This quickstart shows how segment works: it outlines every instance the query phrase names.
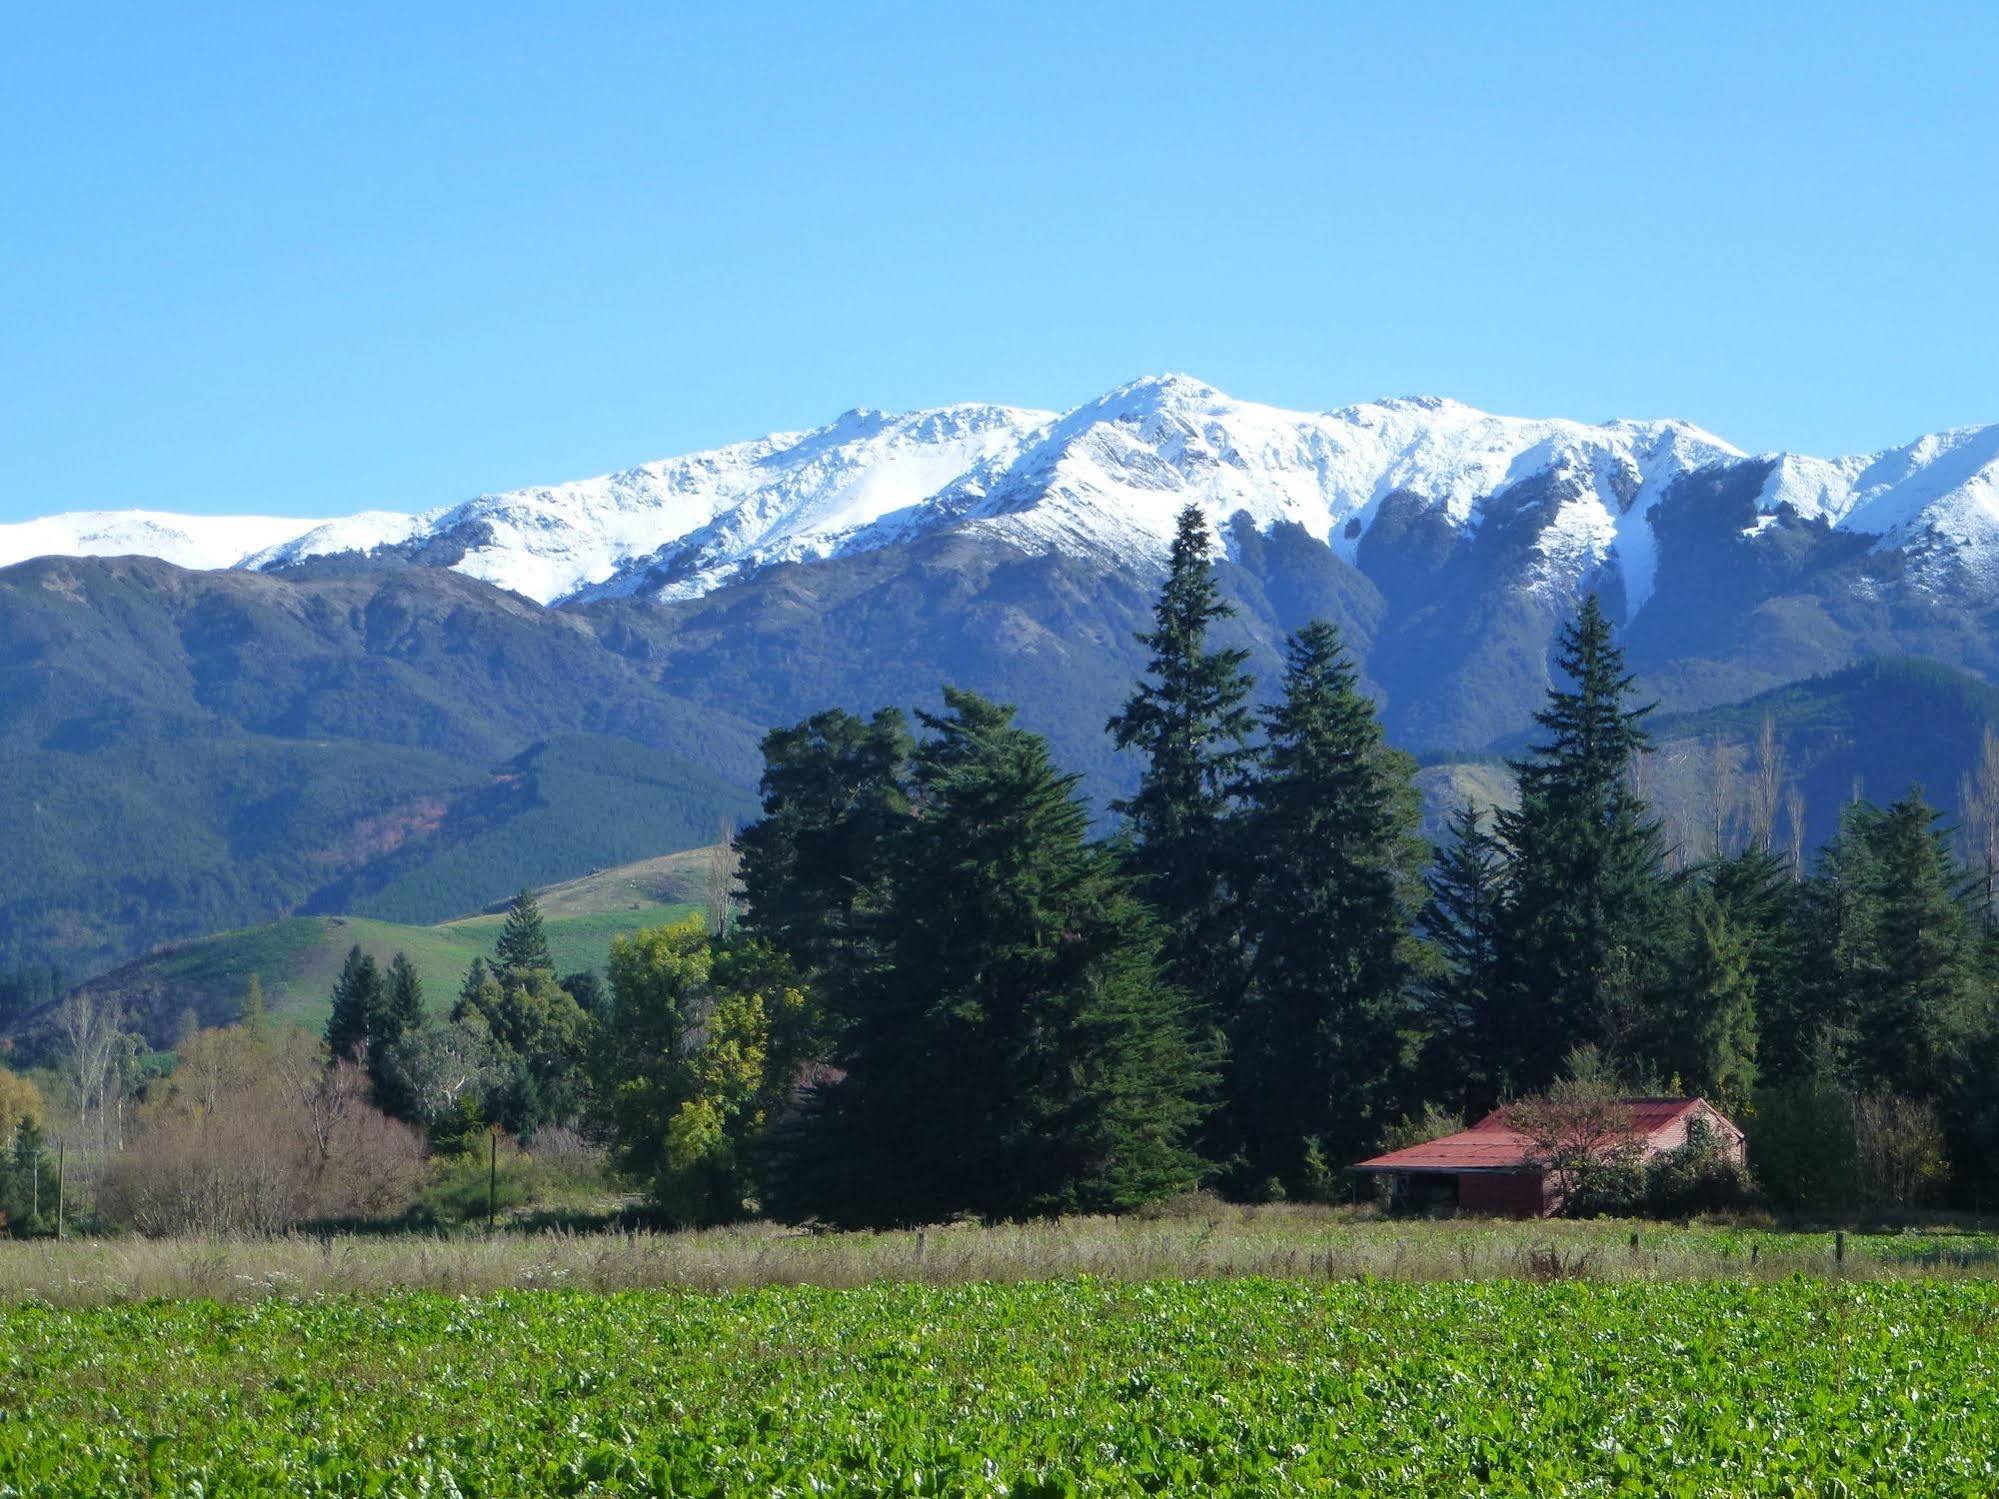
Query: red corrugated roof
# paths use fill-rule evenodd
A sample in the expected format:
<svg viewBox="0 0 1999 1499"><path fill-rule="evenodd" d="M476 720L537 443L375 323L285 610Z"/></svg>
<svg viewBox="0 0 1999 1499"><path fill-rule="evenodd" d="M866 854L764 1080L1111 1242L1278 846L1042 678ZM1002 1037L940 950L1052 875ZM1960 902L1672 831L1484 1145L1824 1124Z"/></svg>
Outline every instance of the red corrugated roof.
<svg viewBox="0 0 1999 1499"><path fill-rule="evenodd" d="M1395 1172L1507 1171L1528 1166L1531 1145L1526 1137L1507 1126L1504 1109L1495 1111L1468 1130L1372 1158L1357 1165L1356 1170ZM1637 1129L1649 1139L1704 1103L1697 1098L1632 1098L1620 1100L1632 1116Z"/></svg>

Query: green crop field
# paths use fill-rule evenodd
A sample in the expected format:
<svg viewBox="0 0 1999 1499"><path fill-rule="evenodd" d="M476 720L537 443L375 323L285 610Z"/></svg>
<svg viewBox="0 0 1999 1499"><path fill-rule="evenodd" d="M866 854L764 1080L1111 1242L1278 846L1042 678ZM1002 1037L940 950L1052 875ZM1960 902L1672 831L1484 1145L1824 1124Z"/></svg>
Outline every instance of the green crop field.
<svg viewBox="0 0 1999 1499"><path fill-rule="evenodd" d="M253 1301L147 1301L72 1311L31 1303L0 1310L0 1495L191 1494L1272 1494L1991 1495L1999 1486L1999 1286L1987 1281L1848 1282L1797 1277L1772 1283L1690 1282L1066 1281L730 1292L528 1290L465 1298L429 1293Z"/></svg>

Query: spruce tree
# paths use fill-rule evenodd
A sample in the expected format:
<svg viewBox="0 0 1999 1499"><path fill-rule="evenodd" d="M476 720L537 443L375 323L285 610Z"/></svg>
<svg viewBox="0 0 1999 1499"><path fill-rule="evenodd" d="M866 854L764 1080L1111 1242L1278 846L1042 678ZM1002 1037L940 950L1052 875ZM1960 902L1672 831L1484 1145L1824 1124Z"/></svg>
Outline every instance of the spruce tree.
<svg viewBox="0 0 1999 1499"><path fill-rule="evenodd" d="M358 1059L364 1052L383 999L383 981L375 960L357 944L350 948L332 994L332 1006L324 1034L329 1053L335 1061Z"/></svg>
<svg viewBox="0 0 1999 1499"><path fill-rule="evenodd" d="M1709 884L1695 888L1689 907L1688 957L1670 1014L1674 1021L1667 1049L1685 1088L1710 1099L1726 1110L1740 1110L1750 1102L1757 1078L1757 989L1750 937L1737 927Z"/></svg>
<svg viewBox="0 0 1999 1499"><path fill-rule="evenodd" d="M1932 1102L1948 1095L1956 1080L1982 999L1976 985L1978 923L1966 894L1970 883L1953 856L1948 835L1937 827L1940 814L1915 789L1886 809L1872 831L1877 881L1875 961L1861 992L1857 1031L1859 1069L1879 1086Z"/></svg>
<svg viewBox="0 0 1999 1499"><path fill-rule="evenodd" d="M1146 679L1107 725L1117 749L1135 749L1145 758L1135 794L1112 805L1128 820L1135 842L1132 861L1142 893L1164 920L1171 973L1199 1005L1225 1010L1236 952L1228 901L1228 823L1254 720L1247 705L1252 683L1244 668L1247 651L1209 645L1212 627L1235 612L1222 598L1215 578L1208 525L1197 506L1181 511L1153 629L1136 637L1150 652Z"/></svg>
<svg viewBox="0 0 1999 1499"><path fill-rule="evenodd" d="M1764 996L1759 1052L1763 1072L1774 1079L1848 1080L1847 1066L1856 1053L1860 996L1871 987L1880 964L1878 900L1880 885L1875 836L1882 813L1871 804L1855 801L1843 810L1838 830L1820 852L1815 869L1799 890L1794 924L1796 965L1793 982L1775 994Z"/></svg>
<svg viewBox="0 0 1999 1499"><path fill-rule="evenodd" d="M426 1014L420 977L406 953L398 950L387 969L384 999L371 1039L373 1043L390 1047L425 1024Z"/></svg>
<svg viewBox="0 0 1999 1499"><path fill-rule="evenodd" d="M1105 853L1086 842L1087 813L1075 795L1075 779L1052 766L1044 740L1011 725L1011 712L968 693L946 690L947 715L923 718L931 736L915 757L915 816L905 819L887 856L879 958L846 997L835 1057L842 1076L820 1094L816 1137L800 1137L788 1174L788 1208L849 1223L919 1222L968 1211L992 1217L1125 1208L1191 1185L1199 1169L1185 1142L1199 1114L1193 1098L1207 1080L1186 1039L1182 997L1161 976L1158 927Z"/></svg>
<svg viewBox="0 0 1999 1499"><path fill-rule="evenodd" d="M1283 699L1266 714L1267 741L1247 793L1244 922L1250 980L1230 1055L1229 1103L1252 1185L1275 1178L1291 1196L1308 1192L1325 1178L1325 1163L1349 1162L1380 1137L1402 1084L1402 1041L1417 953L1411 932L1423 858L1413 760L1385 746L1377 716L1333 625L1314 621L1289 641Z"/></svg>
<svg viewBox="0 0 1999 1499"><path fill-rule="evenodd" d="M1594 595L1559 639L1557 667L1571 685L1554 689L1535 720L1545 737L1512 766L1519 787L1519 807L1497 814L1497 834L1507 858L1508 895L1499 930L1499 1031L1494 1061L1520 1091L1539 1091L1555 1078L1564 1050L1579 1042L1599 1044L1627 1063L1649 1024L1648 1010L1665 969L1670 911L1658 826L1627 782L1632 757L1649 745L1641 720L1651 707L1630 707L1633 680Z"/></svg>
<svg viewBox="0 0 1999 1499"><path fill-rule="evenodd" d="M503 973L524 975L536 971L553 972L554 966L538 905L531 891L524 889L512 899L495 951L494 966Z"/></svg>
<svg viewBox="0 0 1999 1499"><path fill-rule="evenodd" d="M1505 895L1505 868L1502 853L1477 807L1466 802L1448 816L1445 837L1427 881L1427 897L1416 928L1434 946L1438 968L1420 987L1424 1044L1422 1063L1424 1097L1443 1101L1456 1116L1470 1117L1487 1112L1511 1092L1510 1081L1495 1067L1502 1043L1496 1020L1498 936Z"/></svg>

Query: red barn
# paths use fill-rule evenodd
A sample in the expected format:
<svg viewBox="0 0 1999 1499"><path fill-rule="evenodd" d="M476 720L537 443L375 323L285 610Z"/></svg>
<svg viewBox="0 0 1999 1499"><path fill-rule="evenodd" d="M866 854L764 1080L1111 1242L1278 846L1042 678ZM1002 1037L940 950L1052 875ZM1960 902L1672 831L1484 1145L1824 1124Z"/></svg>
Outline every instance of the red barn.
<svg viewBox="0 0 1999 1499"><path fill-rule="evenodd" d="M1463 1212L1522 1217L1545 1216L1559 1207L1554 1188L1533 1158L1532 1142L1509 1126L1504 1109L1492 1113L1468 1130L1365 1160L1350 1169L1358 1173L1401 1178L1404 1188L1426 1181L1452 1184L1457 1207ZM1704 1099L1694 1098L1629 1098L1618 1101L1631 1116L1644 1160L1684 1144L1691 1119L1704 1117L1727 1153L1739 1162L1744 1157L1744 1133Z"/></svg>

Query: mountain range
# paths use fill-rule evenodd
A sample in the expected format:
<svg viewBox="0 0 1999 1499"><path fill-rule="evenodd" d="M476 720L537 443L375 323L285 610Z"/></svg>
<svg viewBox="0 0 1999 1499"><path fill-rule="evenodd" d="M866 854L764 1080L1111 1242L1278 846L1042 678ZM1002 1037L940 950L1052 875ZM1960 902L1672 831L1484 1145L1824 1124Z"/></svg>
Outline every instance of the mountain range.
<svg viewBox="0 0 1999 1499"><path fill-rule="evenodd" d="M1284 632L1318 615L1343 627L1398 743L1439 761L1516 743L1547 684L1552 636L1586 591L1605 599L1646 690L1682 716L1726 707L1868 658L1919 656L1983 679L1999 671L1999 426L1952 430L1858 459L1747 453L1685 422L1528 420L1421 397L1304 414L1240 401L1182 375L1137 380L1067 413L968 404L898 415L857 409L812 432L783 434L571 483L488 495L415 515L368 513L332 520L88 511L0 527L0 789L0 837L18 855L0 881L0 954L91 968L170 938L293 912L351 910L409 922L453 917L519 887L711 838L717 823L749 812L758 731L826 706L928 705L946 680L1014 701L1101 796L1128 785L1133 766L1110 752L1102 724L1144 663L1138 646L1178 510L1197 504L1216 528L1237 638L1271 679Z"/></svg>

